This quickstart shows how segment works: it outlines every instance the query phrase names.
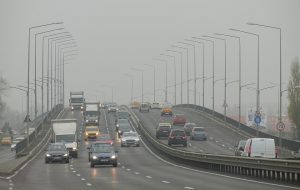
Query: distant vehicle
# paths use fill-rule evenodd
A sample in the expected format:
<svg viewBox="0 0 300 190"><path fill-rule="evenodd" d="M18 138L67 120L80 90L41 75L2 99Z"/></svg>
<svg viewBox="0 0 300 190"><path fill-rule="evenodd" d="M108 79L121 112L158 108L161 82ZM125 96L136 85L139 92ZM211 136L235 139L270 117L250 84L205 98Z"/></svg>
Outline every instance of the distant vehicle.
<svg viewBox="0 0 300 190"><path fill-rule="evenodd" d="M72 111L76 110L80 110L83 111L85 99L84 98L84 92L82 91L72 91L71 90L70 95L69 103Z"/></svg>
<svg viewBox="0 0 300 190"><path fill-rule="evenodd" d="M156 138L158 139L162 137L168 137L170 133L171 129L171 124L169 123L159 123L158 127L156 129Z"/></svg>
<svg viewBox="0 0 300 190"><path fill-rule="evenodd" d="M98 126L86 126L84 134L84 140L87 141L89 139L95 139L100 135L100 131Z"/></svg>
<svg viewBox="0 0 300 190"><path fill-rule="evenodd" d="M83 113L86 126L87 125L99 125L100 117L100 111L99 102L86 102L84 107L84 111Z"/></svg>
<svg viewBox="0 0 300 190"><path fill-rule="evenodd" d="M103 146L112 146L112 144L107 142L99 141L101 142L94 141L96 142L92 142L88 148L87 146L88 152L88 161L92 160L91 159L91 156L93 152L94 148L93 150L94 147Z"/></svg>
<svg viewBox="0 0 300 190"><path fill-rule="evenodd" d="M79 141L78 137L77 124L77 120L75 119L54 119L56 120L51 120L53 133L52 142L57 143L64 143L67 148L69 152L70 156L77 158L78 156L78 141Z"/></svg>
<svg viewBox="0 0 300 190"><path fill-rule="evenodd" d="M136 147L140 146L140 139L138 133L134 132L130 131L132 132L124 132L121 138L121 147L128 146L138 146Z"/></svg>
<svg viewBox="0 0 300 190"><path fill-rule="evenodd" d="M95 143L107 143L113 145L113 140L110 136L109 134L101 134L95 139Z"/></svg>
<svg viewBox="0 0 300 190"><path fill-rule="evenodd" d="M166 104L162 106L161 112L161 116L166 116L164 115L172 116L173 115L172 106L168 104Z"/></svg>
<svg viewBox="0 0 300 190"><path fill-rule="evenodd" d="M131 103L131 109L139 109L140 105L140 102L134 101Z"/></svg>
<svg viewBox="0 0 300 190"><path fill-rule="evenodd" d="M58 162L62 162L69 163L69 153L65 144L61 143L51 143L46 150L47 150L45 157L45 163Z"/></svg>
<svg viewBox="0 0 300 190"><path fill-rule="evenodd" d="M11 151L14 151L16 148L16 144L20 142L21 141L14 140L11 145Z"/></svg>
<svg viewBox="0 0 300 190"><path fill-rule="evenodd" d="M168 140L168 144L169 146L181 144L182 145L185 147L187 147L187 137L184 131L185 130L177 129L172 129L169 135Z"/></svg>
<svg viewBox="0 0 300 190"><path fill-rule="evenodd" d="M207 135L205 131L205 128L203 127L194 127L191 132L190 135L190 140L201 140L206 141L207 139Z"/></svg>
<svg viewBox="0 0 300 190"><path fill-rule="evenodd" d="M124 132L128 132L132 131L132 127L131 127L130 123L125 124L124 122L124 124L119 126L118 132L118 136L121 137L122 136Z"/></svg>
<svg viewBox="0 0 300 190"><path fill-rule="evenodd" d="M252 157L271 158L276 158L275 142L274 139L268 138L251 138L247 140L246 143L244 150L241 154L241 156L248 157Z"/></svg>
<svg viewBox="0 0 300 190"><path fill-rule="evenodd" d="M160 104L156 102L153 102L150 106L151 109L161 109L162 108Z"/></svg>
<svg viewBox="0 0 300 190"><path fill-rule="evenodd" d="M118 164L117 159L117 153L112 146L95 146L91 149L93 149L91 153L91 160L90 167L93 168L96 166L94 165L112 165L113 167L117 167Z"/></svg>
<svg viewBox="0 0 300 190"><path fill-rule="evenodd" d="M117 112L119 110L117 104L115 103L110 103L109 105L108 103L108 108L107 109L108 113L113 112Z"/></svg>
<svg viewBox="0 0 300 190"><path fill-rule="evenodd" d="M120 126L123 125L130 125L130 123L128 119L117 119L116 122L115 126L116 126L115 130L118 131Z"/></svg>
<svg viewBox="0 0 300 190"><path fill-rule="evenodd" d="M172 121L173 125L185 125L186 122L186 118L184 114L177 114L173 115Z"/></svg>
<svg viewBox="0 0 300 190"><path fill-rule="evenodd" d="M241 156L241 155L245 148L246 142L246 140L240 140L238 144L238 145L235 146L235 156Z"/></svg>
<svg viewBox="0 0 300 190"><path fill-rule="evenodd" d="M150 106L146 103L142 103L139 108L139 112L149 112L150 110Z"/></svg>
<svg viewBox="0 0 300 190"><path fill-rule="evenodd" d="M187 136L188 135L189 136L193 128L197 126L195 123L185 123L184 128L184 130Z"/></svg>
<svg viewBox="0 0 300 190"><path fill-rule="evenodd" d="M1 144L4 145L11 145L12 143L12 138L9 136L5 137L2 137Z"/></svg>
<svg viewBox="0 0 300 190"><path fill-rule="evenodd" d="M130 115L131 114L126 111L120 110L116 112L116 117L115 122L116 124L118 120L121 119L125 119L129 120L130 116Z"/></svg>

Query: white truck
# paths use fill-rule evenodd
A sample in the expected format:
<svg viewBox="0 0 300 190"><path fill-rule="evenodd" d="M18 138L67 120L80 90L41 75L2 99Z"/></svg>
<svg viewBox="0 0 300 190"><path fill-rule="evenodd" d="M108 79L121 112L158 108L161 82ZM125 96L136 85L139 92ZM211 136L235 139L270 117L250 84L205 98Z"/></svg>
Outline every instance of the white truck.
<svg viewBox="0 0 300 190"><path fill-rule="evenodd" d="M100 103L98 102L87 102L85 104L84 113L83 113L86 126L87 125L99 125L100 115Z"/></svg>
<svg viewBox="0 0 300 190"><path fill-rule="evenodd" d="M85 99L84 98L84 92L82 91L71 91L70 93L70 97L69 101L71 109L73 112L76 108L76 110L80 110L83 111Z"/></svg>
<svg viewBox="0 0 300 190"><path fill-rule="evenodd" d="M75 119L54 119L56 120L51 120L52 128L53 131L52 142L57 143L64 143L69 151L69 155L75 158L79 157L78 156L78 139L77 120Z"/></svg>

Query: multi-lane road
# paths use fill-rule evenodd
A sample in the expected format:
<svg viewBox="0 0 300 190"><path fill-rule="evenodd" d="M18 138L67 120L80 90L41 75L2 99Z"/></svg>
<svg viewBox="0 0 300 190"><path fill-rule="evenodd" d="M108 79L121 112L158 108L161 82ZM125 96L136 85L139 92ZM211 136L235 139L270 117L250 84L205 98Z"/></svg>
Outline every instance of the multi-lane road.
<svg viewBox="0 0 300 190"><path fill-rule="evenodd" d="M207 172L194 168L187 168L177 163L170 162L163 159L158 155L150 151L147 146L143 144L139 147L129 147L121 148L117 137L114 130L114 118L113 114L109 114L103 110L101 114L101 120L100 131L103 133L110 133L114 139L116 149L119 150L118 157L118 167L102 166L91 169L88 160L87 146L90 142L81 141L79 151L79 158L71 160L70 164L45 164L43 151L25 167L19 171L16 175L6 178L0 179L0 189L40 190L67 189L138 189L150 190L157 189L226 189L230 190L241 189L258 189L271 190L293 189L291 187L255 181L214 173ZM230 148L233 145L235 136L226 130L214 125L200 117L195 113L182 109L175 110L181 112L188 113L188 121L203 122L207 124L207 129L210 139L206 142L192 142L188 149L194 149L198 151L209 152L217 152L223 154L233 154ZM159 111L151 111L150 113L138 114L143 121L153 131L159 116ZM82 114L79 112L71 112L67 110L64 115L64 118L76 118L79 124L82 128Z"/></svg>

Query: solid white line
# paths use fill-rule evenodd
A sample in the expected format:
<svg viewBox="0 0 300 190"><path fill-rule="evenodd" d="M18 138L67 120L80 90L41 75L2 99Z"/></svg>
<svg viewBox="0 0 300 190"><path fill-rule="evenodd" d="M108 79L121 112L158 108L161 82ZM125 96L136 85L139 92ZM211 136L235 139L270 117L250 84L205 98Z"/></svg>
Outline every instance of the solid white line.
<svg viewBox="0 0 300 190"><path fill-rule="evenodd" d="M15 184L11 183L8 185L12 186Z"/></svg>
<svg viewBox="0 0 300 190"><path fill-rule="evenodd" d="M13 190L13 187L9 187L9 190Z"/></svg>
<svg viewBox="0 0 300 190"><path fill-rule="evenodd" d="M137 175L139 175L141 173L139 172L133 172Z"/></svg>
<svg viewBox="0 0 300 190"><path fill-rule="evenodd" d="M76 171L74 170L71 172L76 173Z"/></svg>
<svg viewBox="0 0 300 190"><path fill-rule="evenodd" d="M169 184L171 182L167 181L160 181L163 183Z"/></svg>
<svg viewBox="0 0 300 190"><path fill-rule="evenodd" d="M85 178L81 178L82 182L83 181L87 180Z"/></svg>
<svg viewBox="0 0 300 190"><path fill-rule="evenodd" d="M127 171L131 171L132 170L128 168Z"/></svg>
<svg viewBox="0 0 300 190"><path fill-rule="evenodd" d="M91 186L93 184L90 183L86 183L87 186Z"/></svg>
<svg viewBox="0 0 300 190"><path fill-rule="evenodd" d="M75 174L79 177L81 175L79 174Z"/></svg>
<svg viewBox="0 0 300 190"><path fill-rule="evenodd" d="M209 172L204 171L190 168L183 166L178 165L165 160L156 154L146 145L142 139L141 140L141 141L149 152L155 157L163 162L164 162L172 166L188 170L200 173L212 175L220 177L222 177L237 180L245 181L253 183L258 183L260 184L273 186L280 187L295 189L299 189L300 190L300 187L296 187L284 185L270 183L268 182L264 182L253 180L246 179L237 177L230 176L222 174L220 174Z"/></svg>
<svg viewBox="0 0 300 190"><path fill-rule="evenodd" d="M151 179L153 178L150 176L145 176L146 178Z"/></svg>
<svg viewBox="0 0 300 190"><path fill-rule="evenodd" d="M188 187L184 187L184 189L187 189L192 190L196 188Z"/></svg>

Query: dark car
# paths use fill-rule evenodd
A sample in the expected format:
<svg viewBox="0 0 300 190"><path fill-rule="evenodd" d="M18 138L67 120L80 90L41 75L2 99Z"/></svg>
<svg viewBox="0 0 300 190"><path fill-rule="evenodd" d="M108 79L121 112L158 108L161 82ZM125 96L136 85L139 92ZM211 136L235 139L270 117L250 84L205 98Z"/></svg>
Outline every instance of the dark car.
<svg viewBox="0 0 300 190"><path fill-rule="evenodd" d="M185 125L186 122L186 118L184 114L175 114L172 119L173 126L174 125Z"/></svg>
<svg viewBox="0 0 300 190"><path fill-rule="evenodd" d="M91 159L91 156L93 152L94 148L93 150L94 147L103 146L111 146L113 145L109 142L101 141L102 142L97 142L91 143L91 144L88 148L87 146L88 152L88 161L92 160Z"/></svg>
<svg viewBox="0 0 300 190"><path fill-rule="evenodd" d="M205 131L205 128L203 127L194 127L191 132L190 136L190 140L201 140L206 141L207 139L207 135Z"/></svg>
<svg viewBox="0 0 300 190"><path fill-rule="evenodd" d="M162 137L168 137L170 133L171 129L171 124L169 123L159 123L159 125L156 129L156 138L158 139Z"/></svg>
<svg viewBox="0 0 300 190"><path fill-rule="evenodd" d="M197 126L196 125L195 123L186 123L184 126L184 131L187 133L185 134L189 136L193 128Z"/></svg>
<svg viewBox="0 0 300 190"><path fill-rule="evenodd" d="M46 150L47 150L45 157L45 163L58 162L62 162L69 163L69 153L65 144L61 143L51 143Z"/></svg>
<svg viewBox="0 0 300 190"><path fill-rule="evenodd" d="M238 145L235 146L235 156L241 156L241 155L244 150L246 144L246 140L240 140L238 144Z"/></svg>
<svg viewBox="0 0 300 190"><path fill-rule="evenodd" d="M149 112L150 110L150 105L146 103L142 103L139 108L139 112Z"/></svg>
<svg viewBox="0 0 300 190"><path fill-rule="evenodd" d="M117 159L117 151L115 151L113 146L95 146L92 148L91 159L90 167L95 167L95 165L112 165L113 167L117 167L118 164Z"/></svg>
<svg viewBox="0 0 300 190"><path fill-rule="evenodd" d="M129 119L130 117L130 113L126 112L128 111L122 110L120 110L116 112L116 121L115 119L116 123L118 119Z"/></svg>
<svg viewBox="0 0 300 190"><path fill-rule="evenodd" d="M132 128L130 124L128 123L129 124L124 125L126 124L122 125L120 125L118 131L118 136L121 137L124 132L128 132L132 131Z"/></svg>
<svg viewBox="0 0 300 190"><path fill-rule="evenodd" d="M116 126L115 124L116 128L115 130L118 131L120 126L125 125L130 125L129 120L127 119L117 119L116 122Z"/></svg>
<svg viewBox="0 0 300 190"><path fill-rule="evenodd" d="M179 129L172 129L169 135L168 140L168 144L169 146L181 144L182 145L185 147L187 147L187 137L184 131L185 130Z"/></svg>

